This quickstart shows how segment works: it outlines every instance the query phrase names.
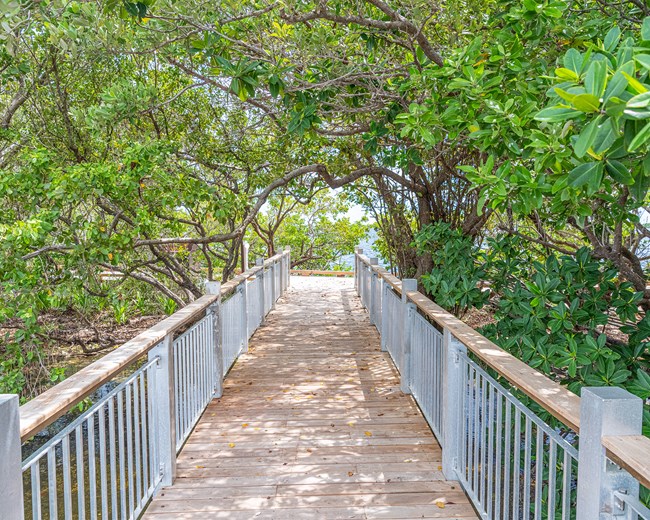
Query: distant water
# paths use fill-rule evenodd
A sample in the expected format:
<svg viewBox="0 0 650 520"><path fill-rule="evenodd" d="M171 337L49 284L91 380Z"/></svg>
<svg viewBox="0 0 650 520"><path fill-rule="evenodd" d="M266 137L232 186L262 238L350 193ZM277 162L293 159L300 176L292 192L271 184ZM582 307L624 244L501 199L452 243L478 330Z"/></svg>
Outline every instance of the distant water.
<svg viewBox="0 0 650 520"><path fill-rule="evenodd" d="M369 257L377 257L379 260L379 265L386 267L387 265L380 256L379 253L372 247L378 238L377 234L375 230L371 230L365 240L357 245L363 249L363 254ZM347 270L354 270L354 252L352 252L339 258L339 263Z"/></svg>

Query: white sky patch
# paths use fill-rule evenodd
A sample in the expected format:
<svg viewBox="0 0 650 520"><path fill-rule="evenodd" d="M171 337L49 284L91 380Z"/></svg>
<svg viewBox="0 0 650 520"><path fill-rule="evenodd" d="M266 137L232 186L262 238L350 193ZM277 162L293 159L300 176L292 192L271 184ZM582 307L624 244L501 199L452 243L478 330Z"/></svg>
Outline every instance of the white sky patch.
<svg viewBox="0 0 650 520"><path fill-rule="evenodd" d="M363 219L364 217L371 221L373 220L371 216L366 213L364 209L361 205L354 205L347 211L346 215L350 220L352 222L357 222Z"/></svg>

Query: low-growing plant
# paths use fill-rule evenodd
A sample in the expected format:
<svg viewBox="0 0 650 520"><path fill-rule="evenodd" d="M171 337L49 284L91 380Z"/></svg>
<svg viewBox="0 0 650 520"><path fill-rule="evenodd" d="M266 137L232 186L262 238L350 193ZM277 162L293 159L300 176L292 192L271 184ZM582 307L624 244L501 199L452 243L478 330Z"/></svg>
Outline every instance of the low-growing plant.
<svg viewBox="0 0 650 520"><path fill-rule="evenodd" d="M173 299L169 298L166 298L164 302L164 310L165 314L170 315L171 315L175 313L177 309L177 304Z"/></svg>

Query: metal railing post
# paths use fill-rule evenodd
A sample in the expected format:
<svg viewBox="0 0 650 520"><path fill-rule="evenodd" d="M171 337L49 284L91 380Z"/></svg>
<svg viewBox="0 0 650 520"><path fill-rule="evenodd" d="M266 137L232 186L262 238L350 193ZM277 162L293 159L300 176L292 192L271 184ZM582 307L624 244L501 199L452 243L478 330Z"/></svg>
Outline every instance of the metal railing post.
<svg viewBox="0 0 650 520"><path fill-rule="evenodd" d="M607 518L625 515L624 505L616 500L613 492L620 492L638 499L639 483L631 475L607 459L606 452L601 440L603 436L613 436L640 435L642 430L642 399L618 387L584 387L581 393L580 426L580 444L578 464L577 501L577 520L596 520L603 517L602 513L607 514Z"/></svg>
<svg viewBox="0 0 650 520"><path fill-rule="evenodd" d="M274 268L274 304L281 295L281 286L280 282L281 278L281 268L280 261L278 260L273 262Z"/></svg>
<svg viewBox="0 0 650 520"><path fill-rule="evenodd" d="M353 266L354 274L354 285L356 293L359 294L359 259L358 257L360 253L361 248L355 246L354 251L354 262Z"/></svg>
<svg viewBox="0 0 650 520"><path fill-rule="evenodd" d="M291 249L290 245L285 247L286 259L286 285L285 289L288 289L290 286L291 264Z"/></svg>
<svg viewBox="0 0 650 520"><path fill-rule="evenodd" d="M280 298L284 293L285 275L285 255L283 250L279 262L280 271L279 276L279 294Z"/></svg>
<svg viewBox="0 0 650 520"><path fill-rule="evenodd" d="M373 325L377 326L376 313L379 311L376 308L376 284L378 277L377 273L371 267L378 265L378 258L370 258L370 271L369 282L370 280L369 309L370 321Z"/></svg>
<svg viewBox="0 0 650 520"><path fill-rule="evenodd" d="M244 353L248 352L249 347L248 328L248 322L249 318L248 313L248 280L244 279L239 285L238 289L241 293L242 297L241 322L241 331L242 335L241 338L242 342L241 344L242 352Z"/></svg>
<svg viewBox="0 0 650 520"><path fill-rule="evenodd" d="M402 282L402 309L403 323L402 350L400 373L401 377L400 384L401 391L406 394L410 394L411 390L410 386L411 380L411 351L412 329L414 315L417 306L408 300L407 293L417 291L417 279L404 279Z"/></svg>
<svg viewBox="0 0 650 520"><path fill-rule="evenodd" d="M264 259L260 257L257 257L256 262L256 266L261 267L258 273L259 278L260 294L260 302L261 316L260 325L264 323L266 314L265 303L265 274Z"/></svg>
<svg viewBox="0 0 650 520"><path fill-rule="evenodd" d="M0 394L0 427L2 431L0 438L0 508L2 518L8 520L23 520L24 516L23 487L23 480L21 462L21 447L20 430L19 399L17 395L9 394Z"/></svg>
<svg viewBox="0 0 650 520"><path fill-rule="evenodd" d="M387 345L389 325L389 320L391 319L388 314L388 298L389 284L382 278L381 282L382 298L382 307L381 311L382 313L381 326L380 339L381 351L387 352Z"/></svg>
<svg viewBox="0 0 650 520"><path fill-rule="evenodd" d="M362 263L359 256L363 254L363 249L359 247L356 249L355 262L355 269L356 287L357 295L361 296L362 272Z"/></svg>
<svg viewBox="0 0 650 520"><path fill-rule="evenodd" d="M168 486L172 484L176 476L176 408L174 386L174 376L173 334L168 334L165 339L153 348L148 355L149 360L157 359L157 368L155 372L153 394L153 401L156 415L157 447L159 454L159 459L161 479L160 486Z"/></svg>
<svg viewBox="0 0 650 520"><path fill-rule="evenodd" d="M443 332L442 388L442 470L447 480L457 480L457 474L458 462L462 447L463 440L460 434L462 430L464 380L460 355L467 352L466 347L445 328Z"/></svg>
<svg viewBox="0 0 650 520"><path fill-rule="evenodd" d="M270 263L270 270L269 274L271 282L270 281L271 301L271 306L270 310L275 309L276 297L276 287L275 280L276 274L275 261Z"/></svg>
<svg viewBox="0 0 650 520"><path fill-rule="evenodd" d="M223 351L221 340L222 336L221 331L221 283L210 281L205 283L206 294L217 295L217 300L209 307L207 312L211 312L213 316L213 359L214 395L217 398L221 398L223 394L223 374L224 370Z"/></svg>

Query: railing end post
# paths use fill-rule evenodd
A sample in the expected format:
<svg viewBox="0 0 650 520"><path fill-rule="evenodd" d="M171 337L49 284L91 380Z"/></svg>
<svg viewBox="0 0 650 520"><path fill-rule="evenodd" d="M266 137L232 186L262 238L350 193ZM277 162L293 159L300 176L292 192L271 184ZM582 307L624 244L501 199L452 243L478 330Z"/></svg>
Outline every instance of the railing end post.
<svg viewBox="0 0 650 520"><path fill-rule="evenodd" d="M0 509L2 513L2 518L8 520L24 520L23 484L21 454L19 399L17 395L9 394L0 394L0 427L2 431L0 435Z"/></svg>
<svg viewBox="0 0 650 520"><path fill-rule="evenodd" d="M643 406L640 398L619 387L584 387L581 393L580 440L578 467L577 502L577 520L590 520L600 518L602 513L616 514L616 507L614 492L623 491L634 498L638 498L639 484L631 475L607 459L605 449L602 444L602 436L637 435L642 432L642 418Z"/></svg>

